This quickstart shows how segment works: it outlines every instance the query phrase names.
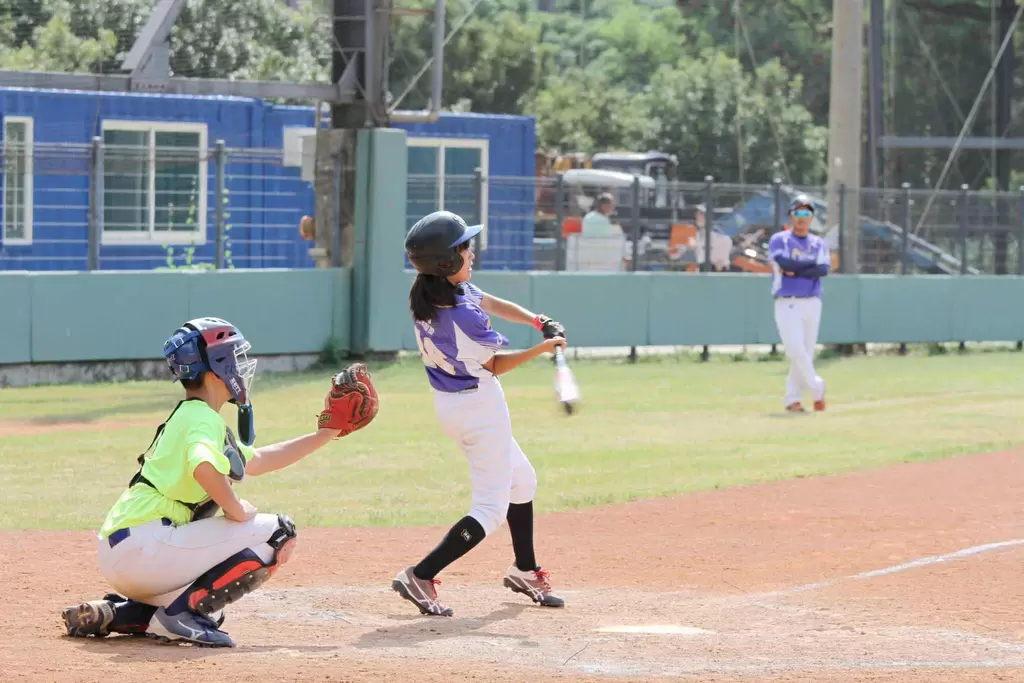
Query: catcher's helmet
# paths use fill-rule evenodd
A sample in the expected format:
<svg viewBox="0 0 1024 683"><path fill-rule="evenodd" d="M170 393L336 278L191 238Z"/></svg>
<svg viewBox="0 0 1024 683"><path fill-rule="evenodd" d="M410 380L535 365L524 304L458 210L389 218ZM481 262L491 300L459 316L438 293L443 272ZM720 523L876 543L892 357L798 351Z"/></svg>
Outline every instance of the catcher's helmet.
<svg viewBox="0 0 1024 683"><path fill-rule="evenodd" d="M422 274L448 277L459 272L463 268L464 258L457 247L470 240L482 231L482 225L469 226L462 217L447 211L437 211L422 218L413 225L406 237L405 248L411 262L418 272Z"/></svg>
<svg viewBox="0 0 1024 683"><path fill-rule="evenodd" d="M812 199L807 195L802 193L795 196L791 202L789 208L789 213L791 214L799 208L808 208L814 214L814 207Z"/></svg>
<svg viewBox="0 0 1024 683"><path fill-rule="evenodd" d="M232 395L230 402L239 406L238 428L239 436L246 445L250 445L254 439L250 396L257 360L247 358L247 351L252 347L238 328L223 319L206 317L189 320L176 330L164 345L164 356L175 381L195 378L202 372L210 371L224 382Z"/></svg>

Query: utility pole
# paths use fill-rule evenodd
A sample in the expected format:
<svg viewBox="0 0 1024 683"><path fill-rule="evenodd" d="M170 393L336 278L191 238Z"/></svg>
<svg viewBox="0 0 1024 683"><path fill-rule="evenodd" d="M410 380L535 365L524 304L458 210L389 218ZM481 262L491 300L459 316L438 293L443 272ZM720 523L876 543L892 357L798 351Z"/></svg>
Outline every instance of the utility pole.
<svg viewBox="0 0 1024 683"><path fill-rule="evenodd" d="M840 255L844 273L855 273L859 272L859 229L857 218L859 213L861 178L861 152L864 15L863 0L833 0L831 69L830 84L828 170L828 230L843 224L845 253ZM841 223L839 214L839 185L846 185L845 212Z"/></svg>

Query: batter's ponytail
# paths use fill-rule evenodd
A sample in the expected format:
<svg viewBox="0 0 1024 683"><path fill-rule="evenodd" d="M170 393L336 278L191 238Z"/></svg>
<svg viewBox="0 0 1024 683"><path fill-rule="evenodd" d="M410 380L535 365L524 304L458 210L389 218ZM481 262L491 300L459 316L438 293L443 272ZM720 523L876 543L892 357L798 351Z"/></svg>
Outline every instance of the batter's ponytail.
<svg viewBox="0 0 1024 683"><path fill-rule="evenodd" d="M418 274L411 288L409 297L410 307L414 320L419 321L430 321L436 318L437 307L453 307L457 304L456 297L459 291L458 287L450 283L447 278L433 275Z"/></svg>

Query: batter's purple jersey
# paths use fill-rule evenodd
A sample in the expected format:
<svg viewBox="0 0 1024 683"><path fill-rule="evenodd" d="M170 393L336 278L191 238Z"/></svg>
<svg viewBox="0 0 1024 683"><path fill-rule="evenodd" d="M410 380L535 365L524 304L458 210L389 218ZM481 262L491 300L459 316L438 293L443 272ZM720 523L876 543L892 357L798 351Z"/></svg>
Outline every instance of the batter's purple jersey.
<svg viewBox="0 0 1024 683"><path fill-rule="evenodd" d="M482 377L490 377L491 373L482 367L498 350L509 343L506 337L492 329L489 317L480 307L484 294L480 289L467 282L461 285L463 294L457 294L457 306L449 308L438 308L436 318L430 321L415 321L414 331L430 384L434 389L445 392L455 392L476 387Z"/></svg>
<svg viewBox="0 0 1024 683"><path fill-rule="evenodd" d="M788 229L772 235L769 245L769 256L773 269L772 292L773 297L795 297L804 298L821 296L822 287L820 278L807 278L785 275L776 260L780 256L802 262L823 265L830 265L830 254L827 242L819 236L809 233L804 237L797 237Z"/></svg>

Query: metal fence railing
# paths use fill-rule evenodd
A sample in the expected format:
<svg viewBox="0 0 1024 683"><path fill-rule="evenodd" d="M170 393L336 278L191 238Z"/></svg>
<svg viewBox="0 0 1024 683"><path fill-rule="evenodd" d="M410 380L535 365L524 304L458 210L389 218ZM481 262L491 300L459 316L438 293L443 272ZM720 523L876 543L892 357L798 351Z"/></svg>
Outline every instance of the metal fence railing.
<svg viewBox="0 0 1024 683"><path fill-rule="evenodd" d="M423 215L444 208L486 226L475 244L477 270L591 271L770 272L767 247L771 235L784 227L789 203L799 192L810 195L817 211L812 229L829 241L836 272L874 274L1024 274L1024 192L935 191L908 187L838 191L842 205L856 207L856 225L848 225L842 211L829 211L826 188L716 183L687 183L588 169L545 177L491 176L462 169L461 173L408 176L406 230ZM310 251L324 252L324 234L313 245L298 229L305 214L329 226L341 195L341 158L335 159L334 181L318 165L315 183L304 178L300 167L287 164L282 149L227 148L220 140L211 145L193 129L146 130L136 124L106 131L91 144L45 143L11 137L0 145L1 220L0 270L56 270L218 268L302 268L316 265Z"/></svg>
<svg viewBox="0 0 1024 683"><path fill-rule="evenodd" d="M302 216L314 214L313 184L303 179L299 168L284 165L282 149L229 149L219 140L211 149L199 144L199 134L119 129L90 144L16 143L5 141L0 152L3 211L0 233L0 270L140 270L159 269L311 267L310 244L298 232Z"/></svg>
<svg viewBox="0 0 1024 683"><path fill-rule="evenodd" d="M857 217L856 234L840 211L829 212L826 188L717 183L709 177L704 183L658 182L651 178L604 172L544 177L485 177L478 171L475 176L412 176L409 181L407 229L424 214L445 208L486 226L476 250L476 269L491 270L589 271L771 272L767 246L772 235L786 226L788 206L797 193L810 195L816 208L812 231L824 237L830 246L834 272L870 274L1024 274L1024 192L937 191L907 187L838 191L843 205L853 202Z"/></svg>

